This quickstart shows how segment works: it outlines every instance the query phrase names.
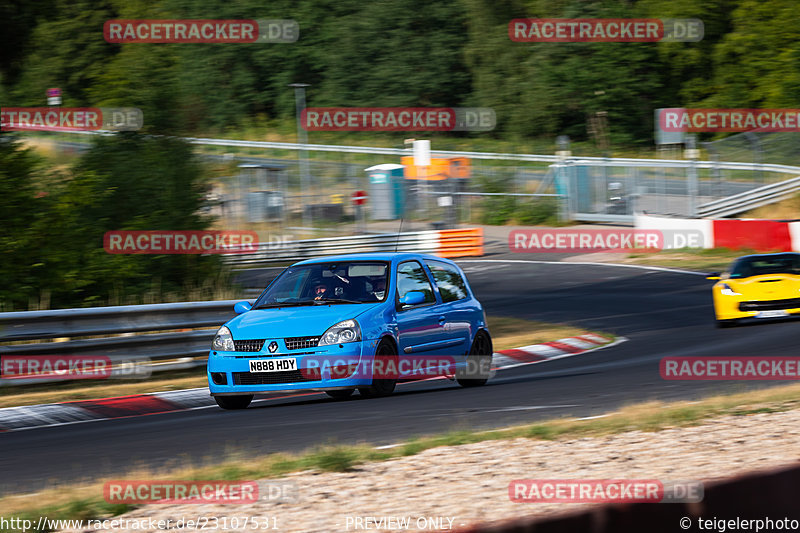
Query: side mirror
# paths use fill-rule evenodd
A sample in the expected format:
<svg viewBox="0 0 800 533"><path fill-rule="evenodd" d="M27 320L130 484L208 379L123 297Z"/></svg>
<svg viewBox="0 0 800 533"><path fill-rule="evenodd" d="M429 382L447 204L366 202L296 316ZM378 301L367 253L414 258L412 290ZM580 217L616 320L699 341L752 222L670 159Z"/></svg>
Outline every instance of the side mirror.
<svg viewBox="0 0 800 533"><path fill-rule="evenodd" d="M707 275L706 278L708 280L719 280L721 279L721 275L719 272L715 272Z"/></svg>
<svg viewBox="0 0 800 533"><path fill-rule="evenodd" d="M250 310L251 310L252 306L248 301L239 301L241 302L237 302L234 306L234 310L237 314L241 314Z"/></svg>
<svg viewBox="0 0 800 533"><path fill-rule="evenodd" d="M423 292L417 291L411 291L406 293L403 297L399 299L399 304L406 306L412 306L420 304L425 301L425 296Z"/></svg>

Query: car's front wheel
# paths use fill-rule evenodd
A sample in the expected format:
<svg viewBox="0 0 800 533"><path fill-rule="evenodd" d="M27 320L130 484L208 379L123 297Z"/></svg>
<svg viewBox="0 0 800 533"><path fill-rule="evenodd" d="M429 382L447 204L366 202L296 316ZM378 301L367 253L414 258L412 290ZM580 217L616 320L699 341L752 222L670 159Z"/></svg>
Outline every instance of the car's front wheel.
<svg viewBox="0 0 800 533"><path fill-rule="evenodd" d="M493 350L491 339L486 333L480 330L476 335L466 362L466 368L457 373L456 379L459 384L464 387L472 387L484 385L489 379L491 372L491 365Z"/></svg>
<svg viewBox="0 0 800 533"><path fill-rule="evenodd" d="M236 396L215 396L214 398L217 404L222 408L228 410L246 409L253 399L254 395L238 395Z"/></svg>
<svg viewBox="0 0 800 533"><path fill-rule="evenodd" d="M345 399L351 396L356 389L338 389L336 390L330 390L324 391L327 395L334 399L340 400Z"/></svg>
<svg viewBox="0 0 800 533"><path fill-rule="evenodd" d="M377 347L373 366L372 377L372 384L368 387L359 387L359 391L360 395L368 398L392 395L397 382L398 360L397 352L393 344L387 340L383 340ZM376 378L375 373L382 377Z"/></svg>

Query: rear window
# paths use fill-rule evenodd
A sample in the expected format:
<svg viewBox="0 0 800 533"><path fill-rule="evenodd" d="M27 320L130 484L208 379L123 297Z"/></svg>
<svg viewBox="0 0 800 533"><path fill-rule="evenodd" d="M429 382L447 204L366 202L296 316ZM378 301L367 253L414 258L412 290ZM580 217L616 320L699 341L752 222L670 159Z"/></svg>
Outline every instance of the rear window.
<svg viewBox="0 0 800 533"><path fill-rule="evenodd" d="M449 264L436 261L425 261L432 274L444 303L464 299L468 297L468 293L465 282L457 268Z"/></svg>

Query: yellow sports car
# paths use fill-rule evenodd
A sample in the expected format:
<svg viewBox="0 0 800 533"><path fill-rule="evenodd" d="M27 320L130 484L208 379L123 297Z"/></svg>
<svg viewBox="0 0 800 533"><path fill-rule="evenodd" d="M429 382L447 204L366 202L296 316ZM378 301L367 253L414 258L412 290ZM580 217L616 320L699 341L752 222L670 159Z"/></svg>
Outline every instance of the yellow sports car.
<svg viewBox="0 0 800 533"><path fill-rule="evenodd" d="M719 280L712 288L715 313L718 327L734 325L740 318L774 318L800 314L800 253L774 253L743 256L734 261L728 272L709 274L706 279Z"/></svg>

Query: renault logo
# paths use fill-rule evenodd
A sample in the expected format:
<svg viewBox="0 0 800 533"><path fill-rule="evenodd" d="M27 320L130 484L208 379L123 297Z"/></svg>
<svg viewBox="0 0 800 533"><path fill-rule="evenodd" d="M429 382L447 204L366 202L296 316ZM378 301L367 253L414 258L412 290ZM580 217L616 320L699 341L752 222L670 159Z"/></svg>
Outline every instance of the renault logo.
<svg viewBox="0 0 800 533"><path fill-rule="evenodd" d="M277 351L278 347L278 346L277 342L273 341L269 344L268 349L270 353L274 353Z"/></svg>

